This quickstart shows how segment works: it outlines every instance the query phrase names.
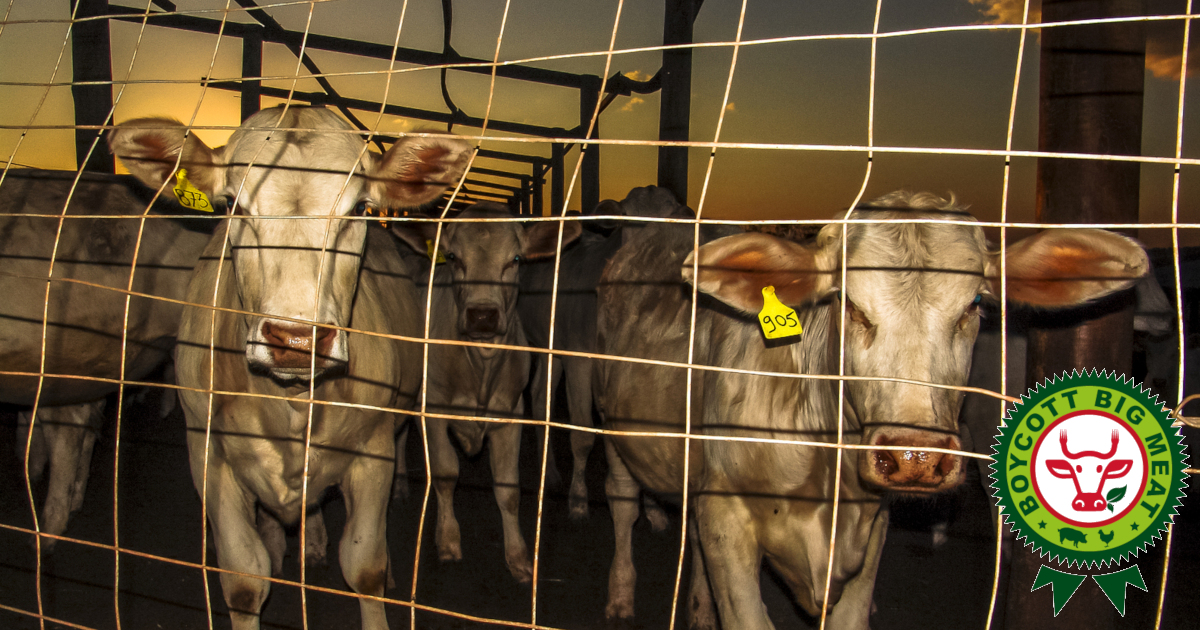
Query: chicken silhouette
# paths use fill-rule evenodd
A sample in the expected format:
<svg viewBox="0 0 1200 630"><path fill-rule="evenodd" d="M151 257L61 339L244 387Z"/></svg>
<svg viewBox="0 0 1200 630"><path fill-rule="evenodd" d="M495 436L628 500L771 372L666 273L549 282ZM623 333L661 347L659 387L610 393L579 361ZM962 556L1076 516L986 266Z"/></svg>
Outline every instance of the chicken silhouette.
<svg viewBox="0 0 1200 630"><path fill-rule="evenodd" d="M1105 543L1107 547L1114 537L1114 532L1110 531L1107 535L1102 530L1098 530L1099 537L1101 541Z"/></svg>

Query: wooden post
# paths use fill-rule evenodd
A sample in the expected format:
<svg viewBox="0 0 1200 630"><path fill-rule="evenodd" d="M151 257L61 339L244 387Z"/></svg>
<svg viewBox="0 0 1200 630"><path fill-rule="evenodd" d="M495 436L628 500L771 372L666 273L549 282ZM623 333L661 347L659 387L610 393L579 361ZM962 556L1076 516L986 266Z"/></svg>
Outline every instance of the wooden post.
<svg viewBox="0 0 1200 630"><path fill-rule="evenodd" d="M600 200L600 144L586 144L581 142L582 159L581 186L581 211L588 214L593 213ZM589 81L580 89L580 113L581 129L586 133L599 101L603 80L599 77L589 77ZM589 138L599 138L599 120L597 119L592 127Z"/></svg>
<svg viewBox="0 0 1200 630"><path fill-rule="evenodd" d="M1141 23L1113 24L1042 28L1039 121L1039 150L1098 154L1141 155L1145 36ZM1030 329L1027 356L1027 386L1070 369L1106 369L1129 375L1132 365L1133 299L1128 292L1084 308L1036 316ZM1039 158L1037 188L1038 220L1045 223L1138 222L1140 165L1096 160ZM1009 629L1036 630L1041 628L1102 630L1114 628L1115 610L1093 580L1086 580L1057 618L1053 616L1050 587L1028 592L1040 565L1071 571L1064 566L1041 560L1020 545L1014 545L1006 624ZM1043 0L1043 22L1053 22L1144 14L1143 0ZM1143 571L1150 583L1154 571ZM1074 573L1095 573L1076 569Z"/></svg>
<svg viewBox="0 0 1200 630"><path fill-rule="evenodd" d="M551 207L550 212L552 215L562 213L564 208L565 183L564 164L564 146L560 143L553 143L551 147L552 151L551 160Z"/></svg>
<svg viewBox="0 0 1200 630"><path fill-rule="evenodd" d="M686 141L690 139L690 105L692 62L692 48L665 50L662 55L659 141ZM658 186L671 190L681 203L687 204L688 194L688 149L683 147L660 146L658 150ZM693 24L702 0L666 0L663 45L693 44Z"/></svg>
<svg viewBox="0 0 1200 630"><path fill-rule="evenodd" d="M261 89L262 85L260 80L247 80L246 77L262 77L263 41L263 31L262 27L247 26L242 39L242 74L243 80L241 84L241 121L245 120L261 109Z"/></svg>
<svg viewBox="0 0 1200 630"><path fill-rule="evenodd" d="M75 124L79 126L103 126L109 123L109 117L113 107L110 36L108 19L77 21L72 27L72 60L73 78L72 93L75 115ZM100 133L97 129L75 129L77 167L88 171L110 173L115 172L115 161L103 143L97 143L93 151L92 147ZM76 20L108 15L108 0L72 0L71 5ZM95 83L81 86L81 82Z"/></svg>

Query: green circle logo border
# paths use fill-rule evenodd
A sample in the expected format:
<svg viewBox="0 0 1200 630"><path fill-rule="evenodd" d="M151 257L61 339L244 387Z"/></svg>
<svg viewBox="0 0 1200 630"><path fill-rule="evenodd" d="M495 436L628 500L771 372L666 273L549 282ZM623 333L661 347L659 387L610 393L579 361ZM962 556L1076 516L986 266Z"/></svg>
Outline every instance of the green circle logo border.
<svg viewBox="0 0 1200 630"><path fill-rule="evenodd" d="M1082 568L1099 567L1112 563L1118 564L1137 555L1157 541L1178 512L1187 482L1186 466L1187 458L1179 429L1172 426L1168 411L1155 395L1129 378L1117 375L1113 372L1092 370L1081 372L1074 369L1070 375L1057 375L1030 390L1019 401L1010 405L993 447L993 461L991 465L991 488L1001 514L1017 536L1038 555ZM1148 412L1142 421L1154 419L1173 468L1167 474L1170 482L1163 497L1163 503L1139 532L1125 543L1098 551L1080 550L1070 546L1073 540L1056 541L1047 532L1044 536L1018 507L1019 497L1011 496L1009 488L1009 473L1027 471L1033 466L1028 461L1023 464L1011 463L1012 443L1018 429L1036 407L1062 392L1081 387L1094 387L1112 390L1127 397ZM1027 428L1035 443L1059 417L1081 410L1091 409L1113 415L1113 410L1084 404L1081 400L1080 406L1047 419L1036 433ZM1112 525L1123 525L1135 512L1131 512ZM1050 511L1038 501L1039 508L1030 512ZM1145 438L1140 438L1144 453L1146 449ZM1037 497L1030 483L1029 495ZM1085 529L1089 534L1102 528ZM1144 483L1149 483L1151 474L1147 474ZM1151 462L1147 453L1147 466Z"/></svg>

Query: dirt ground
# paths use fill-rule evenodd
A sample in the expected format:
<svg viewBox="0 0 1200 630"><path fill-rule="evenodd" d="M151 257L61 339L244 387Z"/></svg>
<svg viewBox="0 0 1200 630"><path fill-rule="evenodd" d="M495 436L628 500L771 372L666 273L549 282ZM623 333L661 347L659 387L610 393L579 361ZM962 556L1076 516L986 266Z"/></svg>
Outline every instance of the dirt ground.
<svg viewBox="0 0 1200 630"><path fill-rule="evenodd" d="M118 562L110 550L65 541L41 564L41 605L47 617L90 628L198 630L212 628L230 627L217 576L209 576L207 595L201 570L134 555L138 552L194 563L202 561L201 506L188 471L182 416L178 409L165 420L153 420L149 406L127 408L121 431L119 484L113 485L115 426L110 420L97 443L85 504L69 525L67 536L112 546L116 527L123 550ZM994 567L994 538L985 496L975 474L959 492L933 501L893 502L891 526L876 589L872 624L875 629L985 628ZM463 563L439 563L431 536L436 502L430 498L416 591L416 603L474 616L523 623L531 622L532 588L515 583L504 566L500 525L485 454L464 463L455 505L463 528ZM543 513L537 623L560 628L602 628L613 535L603 491L604 461L599 447L590 460L591 516L582 523L569 522L564 494L548 491ZM673 512L669 531L654 534L644 519L634 529L635 561L638 569L637 620L628 629L668 627L679 547L679 514ZM1200 608L1200 500L1192 499L1177 520L1162 628L1195 628ZM38 611L38 582L30 535L0 528L0 629L38 629L38 619L16 611ZM265 607L261 625L268 629L355 628L359 624L358 602L349 596L309 591L302 601L300 588L276 584ZM409 501L392 503L387 534L397 586L386 595L408 602L413 580L413 561L424 481L413 479ZM15 413L0 413L0 524L28 529L32 524L29 502L14 449ZM1161 545L1138 561L1151 592L1129 591L1129 611L1120 628L1152 628L1162 564ZM348 592L336 563L336 546L344 521L344 504L334 495L324 506L330 541L330 565L308 568L308 584ZM799 610L769 571L763 571L763 593L773 620L780 630L818 627ZM537 512L537 484L532 431L527 431L523 452L521 522L532 548ZM433 612L417 611L415 627L433 629L497 627ZM300 580L296 537L292 537L282 578ZM410 607L389 604L388 615L392 628L410 627ZM935 548L930 527L950 517L949 541ZM555 452L565 473L569 458L565 435L554 435ZM418 438L409 443L409 465L419 468L423 461ZM114 489L120 496L115 520L113 512ZM39 503L45 486L33 488ZM216 562L210 540L207 561ZM682 606L678 627L686 627ZM49 622L48 628L71 627Z"/></svg>

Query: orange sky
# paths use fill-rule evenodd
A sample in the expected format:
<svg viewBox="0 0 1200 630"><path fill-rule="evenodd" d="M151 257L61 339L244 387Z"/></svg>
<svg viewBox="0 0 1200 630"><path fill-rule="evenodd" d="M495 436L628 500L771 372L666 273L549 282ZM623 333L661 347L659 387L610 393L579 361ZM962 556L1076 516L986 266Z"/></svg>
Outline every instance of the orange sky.
<svg viewBox="0 0 1200 630"><path fill-rule="evenodd" d="M1008 31L970 31L882 39L878 46L874 131L875 146L1004 149L1019 34ZM865 146L870 80L870 42L865 40L822 40L748 45L740 49L720 140L728 142ZM73 113L68 87L20 86L12 83L70 82L70 49L63 50L66 23L25 23L21 20L63 20L69 15L68 0L17 0L0 37L0 124L15 128L0 130L0 159L7 159L20 139L14 164L73 169L72 131L32 129L20 140L27 125L70 125ZM230 126L238 124L239 99L234 93L200 88L199 77L236 78L240 73L240 41L172 30L117 23L113 28L113 77L134 81L121 94L115 117L118 121L141 115L169 115L201 125ZM866 174L866 154L860 151L726 149L718 149L704 201L704 215L712 218L823 219L852 203ZM616 14L616 3L513 0L499 56L507 60L607 50ZM1002 157L876 153L867 190L868 198L900 187L954 193L982 219L999 220L1003 182ZM829 0L800 3L773 0L749 3L742 40L872 31L874 1ZM1162 156L1173 155L1178 76L1168 71L1179 22L1154 26L1146 88L1143 153ZM579 121L576 91L498 79L491 104L494 119L572 128ZM401 4L390 0L338 0L312 4L311 31L384 43L395 40ZM884 2L881 32L1012 19L1011 2L1003 0L932 0L919 3ZM662 1L625 2L610 70L648 78L660 65L660 53L626 51L661 43ZM694 54L692 140L713 141L729 72L731 47L698 48ZM461 54L490 59L498 37L504 3L456 0L453 44ZM602 197L621 198L631 187L655 182L656 148L649 146L604 146L602 154ZM602 138L652 142L657 136L658 95L619 98L601 117ZM1037 35L1029 34L1020 85L1013 148L1036 149ZM437 70L411 69L393 76L388 102L445 112ZM440 0L410 0L400 38L401 46L440 51L442 34ZM706 0L696 24L697 42L732 41L736 34L740 1ZM1143 166L1142 221L1165 221L1170 219L1172 168ZM1032 221L1035 160L1015 159L1010 180L1009 221ZM451 72L448 88L458 106L472 116L484 116L490 84L487 76ZM281 46L267 46L263 69L272 86L289 87L297 59ZM331 77L344 95L377 100L385 91L383 74ZM312 55L325 73L382 71L387 64L319 51ZM1182 221L1199 221L1200 181L1191 166L1183 169ZM691 150L689 206L698 206L710 151L702 148ZM599 75L605 72L604 55L536 63L543 67ZM491 132L484 148L549 155L547 146ZM272 7L270 13L288 28L303 30L309 21L310 4ZM434 128L434 124L385 117L378 125L382 131ZM1191 114L1185 129L1185 157L1200 155ZM177 1L181 10L220 9L224 0ZM1148 244L1163 244L1168 232L1142 230ZM199 131L204 140L219 145L229 132ZM1183 4L1154 1L1154 10L1180 11ZM315 81L301 79L296 88L316 91ZM1197 230L1185 230L1185 240L1200 244ZM364 123L374 124L375 114L359 113ZM231 19L249 21L243 13L231 13Z"/></svg>

